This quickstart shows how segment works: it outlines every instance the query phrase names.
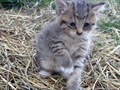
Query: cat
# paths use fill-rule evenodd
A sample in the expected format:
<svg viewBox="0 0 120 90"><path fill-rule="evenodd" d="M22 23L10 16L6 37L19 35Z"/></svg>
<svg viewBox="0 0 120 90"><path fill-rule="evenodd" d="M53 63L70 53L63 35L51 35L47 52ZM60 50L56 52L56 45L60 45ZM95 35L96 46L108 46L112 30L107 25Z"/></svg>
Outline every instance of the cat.
<svg viewBox="0 0 120 90"><path fill-rule="evenodd" d="M56 8L56 19L48 24L44 27L40 31L37 38L36 43L36 48L37 62L40 67L40 70L39 75L43 77L47 77L52 75L52 74L56 72L65 77L66 79L67 77L67 90L80 90L82 89L79 85L81 81L82 73L85 66L86 58L86 57L89 53L91 46L91 38L94 28L96 24L97 18L97 14L100 10L105 4L104 2L92 2L81 0L59 0L55 0Z"/></svg>

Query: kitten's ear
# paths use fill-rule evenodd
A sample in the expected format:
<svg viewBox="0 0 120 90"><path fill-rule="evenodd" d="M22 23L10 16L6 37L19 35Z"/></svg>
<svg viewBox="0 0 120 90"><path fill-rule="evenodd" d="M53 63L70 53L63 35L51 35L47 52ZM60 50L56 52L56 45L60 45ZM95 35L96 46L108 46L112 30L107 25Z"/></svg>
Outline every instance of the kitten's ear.
<svg viewBox="0 0 120 90"><path fill-rule="evenodd" d="M59 15L65 13L65 12L67 9L67 3L63 0L55 0L56 8L56 13Z"/></svg>
<svg viewBox="0 0 120 90"><path fill-rule="evenodd" d="M96 3L92 4L92 10L99 12L99 11L103 11L104 9L105 3L103 2L99 2L101 3Z"/></svg>

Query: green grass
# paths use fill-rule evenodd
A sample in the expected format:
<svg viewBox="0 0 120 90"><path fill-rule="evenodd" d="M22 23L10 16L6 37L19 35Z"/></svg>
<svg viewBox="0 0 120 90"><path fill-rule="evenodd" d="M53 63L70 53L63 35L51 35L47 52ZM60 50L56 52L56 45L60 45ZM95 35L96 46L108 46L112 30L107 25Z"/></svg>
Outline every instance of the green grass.
<svg viewBox="0 0 120 90"><path fill-rule="evenodd" d="M115 19L111 20L111 19L107 21L105 20L101 20L101 22L99 24L100 29L102 32L107 34L107 33L111 34L112 38L116 41L116 44L120 44L120 39L119 34L120 36L119 32L120 34L120 20ZM102 45L97 45L100 46Z"/></svg>
<svg viewBox="0 0 120 90"><path fill-rule="evenodd" d="M116 21L118 20L112 22L112 20L105 22L105 20L101 20L101 22L100 26L102 30L110 30L110 28L116 27L114 28L120 29L120 21Z"/></svg>
<svg viewBox="0 0 120 90"><path fill-rule="evenodd" d="M0 3L2 4L3 8L10 9L14 7L15 9L17 7L18 8L22 6L30 5L29 6L31 5L32 7L37 1L38 3L38 5L41 6L45 6L51 2L53 0L1 0ZM32 2L32 6L31 4Z"/></svg>
<svg viewBox="0 0 120 90"><path fill-rule="evenodd" d="M120 5L120 0L116 0L117 4Z"/></svg>

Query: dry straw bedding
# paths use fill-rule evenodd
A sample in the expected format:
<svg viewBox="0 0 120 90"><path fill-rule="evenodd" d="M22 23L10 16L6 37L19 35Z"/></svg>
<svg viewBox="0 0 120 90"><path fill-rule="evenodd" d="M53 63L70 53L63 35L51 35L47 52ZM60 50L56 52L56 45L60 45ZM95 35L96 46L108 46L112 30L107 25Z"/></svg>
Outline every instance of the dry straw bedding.
<svg viewBox="0 0 120 90"><path fill-rule="evenodd" d="M35 39L37 32L41 29L41 25L43 25L52 20L55 15L55 11L51 8L51 5L47 6L49 7L43 8L38 7L26 8L22 8L18 11L12 10L0 10L0 90L59 90L66 85L66 79L60 76L55 76L47 78L41 78L41 77L37 75L38 69L39 70L37 66L34 61L35 59L35 49L34 47L35 43ZM114 27L113 27L111 32L106 33L102 32L101 28L99 27L98 26L98 30L95 36L96 38L94 39L95 47L92 53L89 58L88 64L83 74L83 77L81 85L83 88L83 90L120 90L120 43L119 43L114 39L114 35L117 35L120 39L120 30ZM116 20L120 18L120 13L116 10L120 11L115 7L111 7L109 8L110 12L107 12L101 15L100 18L106 21L109 19L107 15L109 15L106 13L112 13L114 18L116 19ZM117 16L116 12L119 13Z"/></svg>

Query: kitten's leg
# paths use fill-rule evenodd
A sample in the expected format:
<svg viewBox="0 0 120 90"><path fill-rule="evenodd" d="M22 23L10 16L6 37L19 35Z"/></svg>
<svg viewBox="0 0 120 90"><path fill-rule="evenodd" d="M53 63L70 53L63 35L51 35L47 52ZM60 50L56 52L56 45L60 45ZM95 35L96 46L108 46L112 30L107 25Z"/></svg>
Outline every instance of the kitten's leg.
<svg viewBox="0 0 120 90"><path fill-rule="evenodd" d="M84 67L84 63L80 61L82 60L79 60L76 62L76 66L74 67L74 71L70 76L67 82L67 90L82 90L81 86L80 88L79 85L81 81L81 77Z"/></svg>
<svg viewBox="0 0 120 90"><path fill-rule="evenodd" d="M73 66L73 62L68 50L66 48L63 42L62 41L58 41L54 42L53 41L49 42L49 48L54 56L55 56L55 60L56 68L59 67L67 68L71 68ZM59 68L58 71L59 73Z"/></svg>

